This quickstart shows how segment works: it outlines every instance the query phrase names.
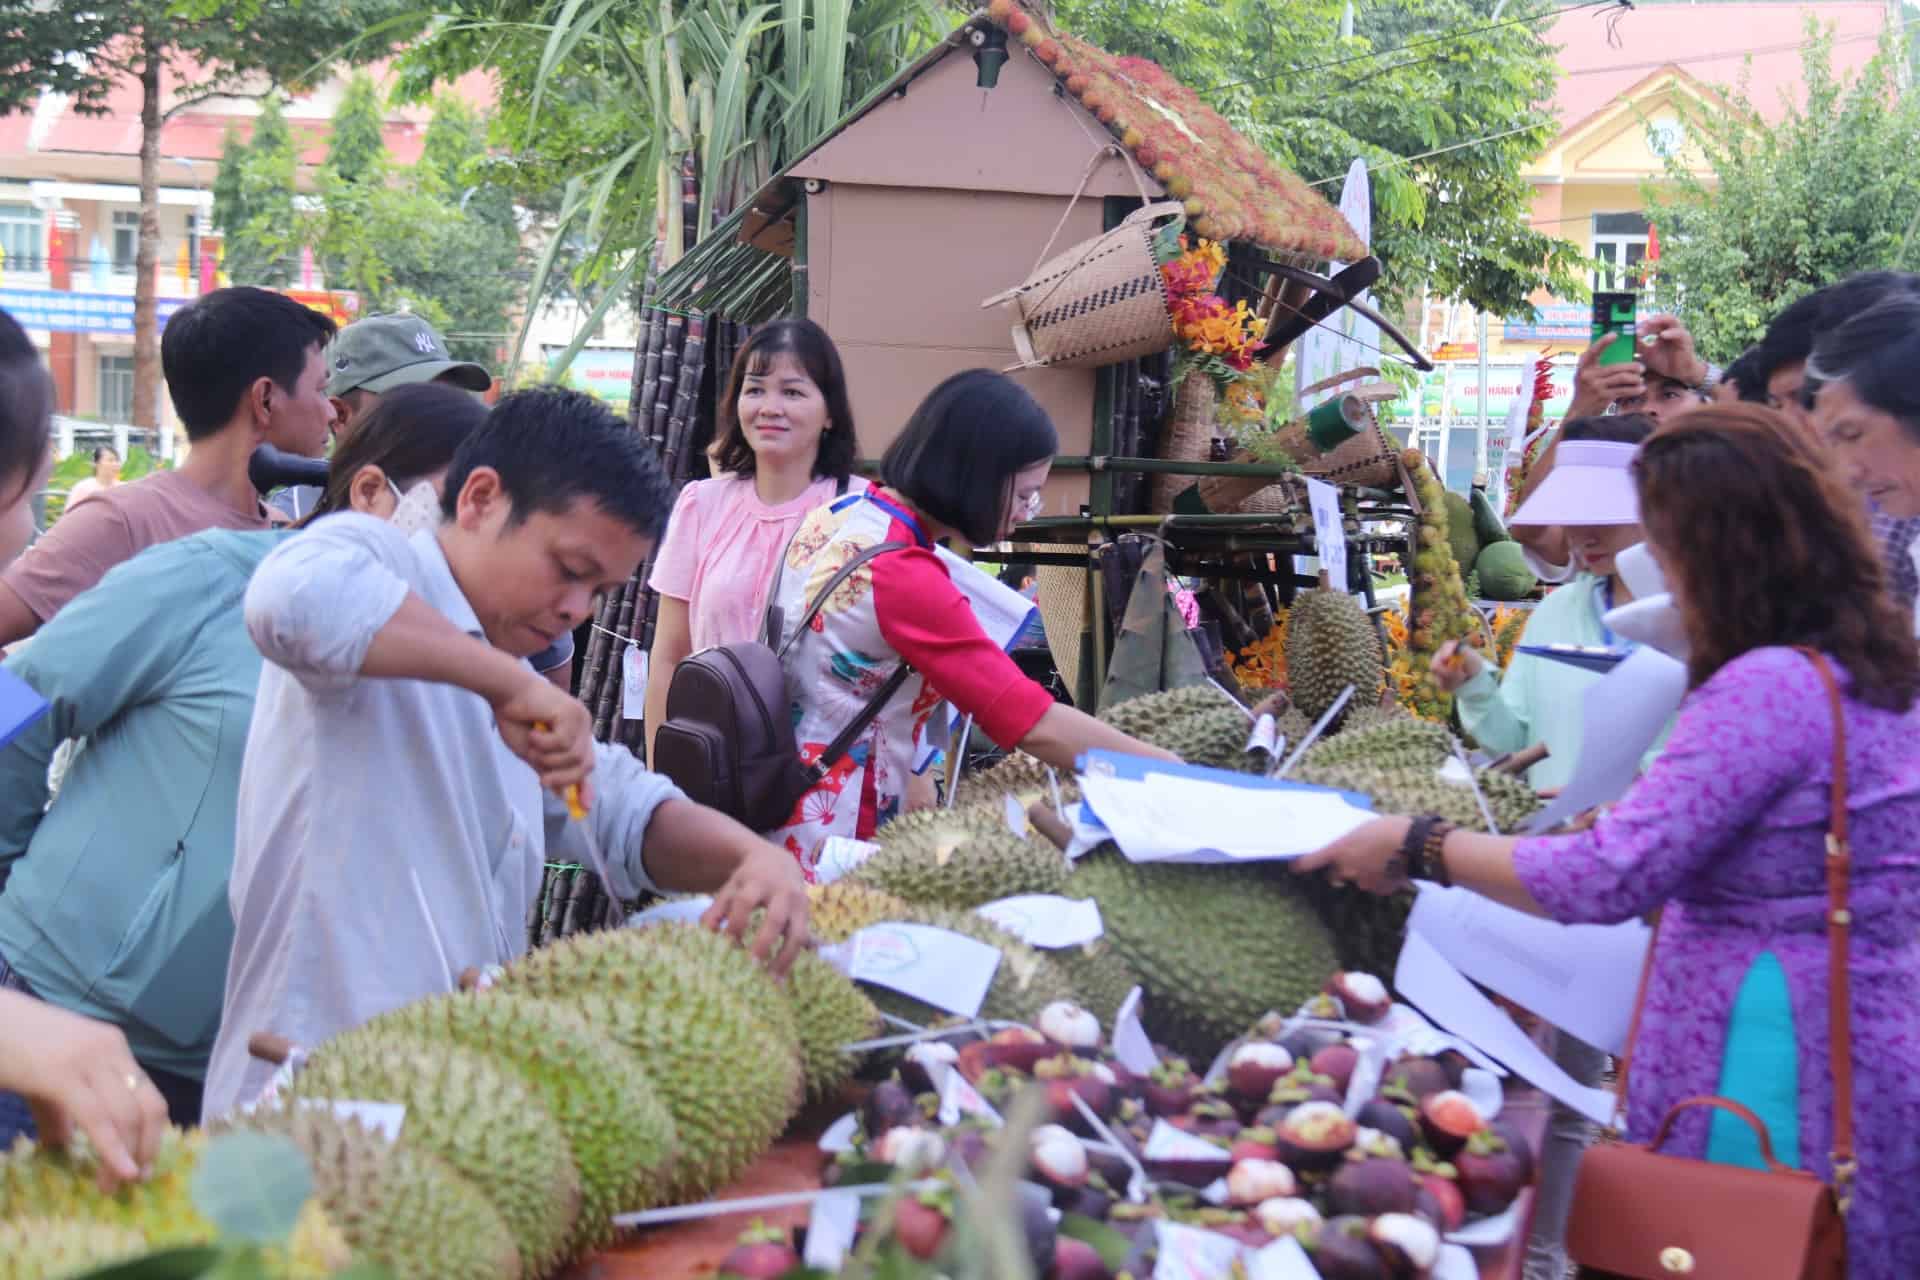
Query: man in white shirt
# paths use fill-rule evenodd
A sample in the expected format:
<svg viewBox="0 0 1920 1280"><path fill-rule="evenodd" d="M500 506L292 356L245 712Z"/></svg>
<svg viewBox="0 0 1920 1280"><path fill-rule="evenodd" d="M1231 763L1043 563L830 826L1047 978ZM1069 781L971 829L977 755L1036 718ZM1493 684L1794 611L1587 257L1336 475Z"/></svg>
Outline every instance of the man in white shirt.
<svg viewBox="0 0 1920 1280"><path fill-rule="evenodd" d="M754 953L782 968L807 941L805 886L792 857L723 815L696 805L621 749L594 744L586 708L537 675L524 660L591 615L595 596L625 584L657 537L671 503L666 484L644 441L589 396L546 387L507 397L459 450L445 480L441 526L411 536L368 516L337 514L281 546L261 564L245 598L248 630L266 658L242 772L230 897L236 932L219 1034L207 1078L204 1115L211 1119L259 1094L273 1068L249 1056L248 1037L264 1030L307 1047L407 1001L453 989L465 968L513 961L525 948L525 921L548 855L593 861L559 794L577 783L614 893L627 898L646 888L716 894L706 922L743 936L753 911L767 910Z"/></svg>

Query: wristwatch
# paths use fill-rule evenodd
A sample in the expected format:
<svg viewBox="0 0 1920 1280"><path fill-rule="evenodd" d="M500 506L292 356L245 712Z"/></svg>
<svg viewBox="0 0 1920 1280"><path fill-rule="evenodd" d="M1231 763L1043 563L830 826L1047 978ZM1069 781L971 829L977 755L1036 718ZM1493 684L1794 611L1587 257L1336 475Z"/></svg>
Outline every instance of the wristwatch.
<svg viewBox="0 0 1920 1280"><path fill-rule="evenodd" d="M1724 370L1719 366L1710 362L1703 361L1704 377L1691 388L1696 391L1708 392L1716 388L1724 376Z"/></svg>

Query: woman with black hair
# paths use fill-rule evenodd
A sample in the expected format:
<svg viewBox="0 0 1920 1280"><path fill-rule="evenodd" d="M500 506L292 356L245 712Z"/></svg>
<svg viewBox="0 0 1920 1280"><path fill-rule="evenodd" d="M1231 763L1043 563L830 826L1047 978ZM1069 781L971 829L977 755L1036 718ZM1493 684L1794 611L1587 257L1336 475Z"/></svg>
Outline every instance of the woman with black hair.
<svg viewBox="0 0 1920 1280"><path fill-rule="evenodd" d="M828 836L866 837L902 809L915 746L936 705L948 701L997 743L1018 748L1068 771L1082 752L1095 747L1165 759L1174 758L1061 703L1023 673L985 633L935 550L942 541L977 547L1006 539L1019 521L1035 511L1057 447L1054 425L1032 396L1005 376L976 369L950 377L924 400L882 460L883 485L839 499L809 514L785 552L771 599L790 633L833 574L866 548L896 542L902 548L873 556L833 591L814 623L784 653L802 760L814 762L904 662L912 671L847 754L797 804L788 824L768 837L785 845L810 875Z"/></svg>
<svg viewBox="0 0 1920 1280"><path fill-rule="evenodd" d="M650 760L653 734L664 720L667 691L678 663L694 651L758 638L780 554L807 513L836 497L865 488L865 482L850 477L857 446L845 374L834 342L816 322L786 317L755 330L734 361L720 405L715 441L707 451L715 477L689 484L680 492L648 582L660 598L649 662L644 719Z"/></svg>
<svg viewBox="0 0 1920 1280"><path fill-rule="evenodd" d="M54 402L53 383L27 333L10 314L0 310L0 568L15 558L33 539L35 529L32 500L46 482L53 462L49 426Z"/></svg>

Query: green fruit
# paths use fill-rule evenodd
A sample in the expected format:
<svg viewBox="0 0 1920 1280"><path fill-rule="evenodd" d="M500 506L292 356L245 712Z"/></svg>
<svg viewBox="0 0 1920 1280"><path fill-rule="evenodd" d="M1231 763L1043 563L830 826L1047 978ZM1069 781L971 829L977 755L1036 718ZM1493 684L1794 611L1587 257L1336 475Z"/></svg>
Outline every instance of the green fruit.
<svg viewBox="0 0 1920 1280"><path fill-rule="evenodd" d="M577 1255L613 1238L612 1215L661 1204L677 1143L672 1118L637 1058L601 1036L575 1011L554 1003L506 991L489 991L476 995L454 994L418 1001L372 1020L366 1027L474 1049L517 1075L539 1097L566 1137L580 1176L583 1205L567 1253Z"/></svg>
<svg viewBox="0 0 1920 1280"><path fill-rule="evenodd" d="M1481 545L1475 530L1473 513L1468 499L1448 489L1443 498L1448 543L1462 574L1466 573L1478 555Z"/></svg>
<svg viewBox="0 0 1920 1280"><path fill-rule="evenodd" d="M1188 715L1237 705L1233 700L1209 684L1198 684L1129 699L1106 708L1100 712L1098 718L1125 734L1149 742L1155 742L1155 734Z"/></svg>
<svg viewBox="0 0 1920 1280"><path fill-rule="evenodd" d="M1514 601L1524 599L1536 588L1537 579L1527 562L1522 547L1516 542L1498 542L1485 547L1473 565L1485 598L1498 601Z"/></svg>
<svg viewBox="0 0 1920 1280"><path fill-rule="evenodd" d="M1375 767L1424 766L1437 769L1454 755L1455 739L1445 726L1408 717L1391 719L1377 719L1344 727L1337 735L1317 741L1302 759L1300 767L1364 764ZM1295 780L1306 780L1296 771Z"/></svg>
<svg viewBox="0 0 1920 1280"><path fill-rule="evenodd" d="M0 1280L55 1280L84 1273L107 1264L129 1259L150 1252L143 1236L135 1229L80 1219L23 1218L0 1222Z"/></svg>
<svg viewBox="0 0 1920 1280"><path fill-rule="evenodd" d="M1349 684L1354 691L1348 706L1357 707L1377 704L1385 676L1384 660L1377 632L1360 599L1341 591L1314 589L1297 596L1289 612L1286 646L1287 678L1293 701L1308 718L1316 719L1330 708Z"/></svg>
<svg viewBox="0 0 1920 1280"><path fill-rule="evenodd" d="M1046 952L1047 958L1064 972L1076 1003L1093 1013L1105 1028L1110 1028L1121 1004L1134 986L1141 985L1141 980L1111 941L1103 937L1085 944Z"/></svg>
<svg viewBox="0 0 1920 1280"><path fill-rule="evenodd" d="M1510 536L1485 490L1474 487L1469 498L1475 535L1481 549L1509 540Z"/></svg>
<svg viewBox="0 0 1920 1280"><path fill-rule="evenodd" d="M1463 828L1483 832L1488 828L1472 787L1445 779L1437 768L1422 766L1379 766L1364 762L1337 764L1303 762L1292 776L1299 781L1359 792L1372 797L1379 812L1401 814L1435 814ZM1473 774L1502 834L1513 834L1541 808L1541 800L1525 782L1506 774L1482 769Z"/></svg>
<svg viewBox="0 0 1920 1280"><path fill-rule="evenodd" d="M1106 938L1146 988L1144 1023L1151 1036L1193 1060L1206 1061L1263 1013L1275 1010L1290 1013L1321 988L1338 963L1332 938L1299 885L1285 869L1131 863L1116 851L1092 853L1078 862L1065 890L1070 897L1092 897L1100 903Z"/></svg>
<svg viewBox="0 0 1920 1280"><path fill-rule="evenodd" d="M339 1118L322 1106L300 1106L287 1109L261 1109L231 1118L231 1127L288 1136L306 1153L313 1171L316 1196L360 1260L379 1264L397 1278L430 1276L447 1280L516 1280L521 1275L520 1252L504 1221L482 1192L428 1147L409 1138L403 1125L400 1141L392 1143L353 1120Z"/></svg>
<svg viewBox="0 0 1920 1280"><path fill-rule="evenodd" d="M577 936L534 950L507 968L495 990L518 991L567 1002L604 1036L637 1055L674 1120L680 1145L667 1194L670 1202L697 1200L738 1177L780 1134L803 1098L803 1078L793 1010L784 998L769 1002L731 966L706 966L692 950L680 951L646 937L652 929L618 929Z"/></svg>
<svg viewBox="0 0 1920 1280"><path fill-rule="evenodd" d="M1056 894L1069 869L1063 855L1051 845L1014 836L1003 819L996 829L980 830L975 824L940 821L938 809L925 811L937 816L902 837L885 828L877 836L882 848L854 870L855 879L914 903L968 909L1017 894Z"/></svg>
<svg viewBox="0 0 1920 1280"><path fill-rule="evenodd" d="M1014 752L983 771L963 774L956 788L953 808L960 811L974 805L984 807L1003 804L1004 795L1013 794L1025 806L1037 800L1051 801L1053 784L1049 782L1047 765L1023 752ZM1055 776L1064 800L1075 790L1072 773ZM880 838L883 843L890 827L896 825L901 819L880 828Z"/></svg>
<svg viewBox="0 0 1920 1280"><path fill-rule="evenodd" d="M526 1274L544 1274L564 1259L581 1209L581 1183L571 1152L555 1118L518 1074L475 1050L389 1030L362 1027L323 1041L289 1085L290 1099L381 1101L405 1105L401 1141L418 1144L437 1154L484 1193L513 1235Z"/></svg>
<svg viewBox="0 0 1920 1280"><path fill-rule="evenodd" d="M1129 699L1105 710L1099 718L1130 736L1176 754L1187 763L1252 773L1263 768L1263 757L1249 757L1244 749L1253 722L1241 704L1209 685L1197 685Z"/></svg>

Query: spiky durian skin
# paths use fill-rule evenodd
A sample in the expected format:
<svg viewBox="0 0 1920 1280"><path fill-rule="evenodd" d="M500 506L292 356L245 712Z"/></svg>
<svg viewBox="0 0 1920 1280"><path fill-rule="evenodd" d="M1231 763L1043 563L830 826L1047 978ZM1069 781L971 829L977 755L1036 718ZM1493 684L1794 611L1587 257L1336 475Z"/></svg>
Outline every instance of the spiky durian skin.
<svg viewBox="0 0 1920 1280"><path fill-rule="evenodd" d="M1148 741L1165 726L1185 716L1233 705L1232 699L1209 685L1201 684L1145 695L1120 702L1101 711L1098 716L1100 720L1133 737Z"/></svg>
<svg viewBox="0 0 1920 1280"><path fill-rule="evenodd" d="M1487 824L1471 787L1446 781L1434 766L1377 766L1364 762L1330 764L1303 762L1293 775L1299 781L1359 792L1372 797L1379 812L1398 814L1435 814L1464 829L1486 832ZM1541 800L1526 783L1509 775L1482 769L1474 774L1502 835L1515 832L1540 809Z"/></svg>
<svg viewBox="0 0 1920 1280"><path fill-rule="evenodd" d="M1221 865L1195 866L1131 863L1115 850L1096 851L1078 861L1066 887L1069 895L1099 901L1106 937L1146 987L1144 1023L1152 1036L1193 1060L1204 1062L1263 1013L1277 1009L1289 1012L1318 990L1338 964L1333 941L1309 899L1286 871Z"/></svg>
<svg viewBox="0 0 1920 1280"><path fill-rule="evenodd" d="M871 1038L881 1032L879 1008L852 980L812 951L800 954L788 976L788 990L799 1026L808 1098L818 1100L833 1096L852 1078L860 1063L860 1055L844 1052L840 1046Z"/></svg>
<svg viewBox="0 0 1920 1280"><path fill-rule="evenodd" d="M361 1027L338 1035L318 1046L287 1090L292 1099L388 1101L406 1106L402 1137L432 1149L485 1194L514 1237L526 1275L544 1274L564 1258L581 1208L581 1179L558 1123L534 1090L513 1071L473 1049L388 1030Z"/></svg>
<svg viewBox="0 0 1920 1280"><path fill-rule="evenodd" d="M58 1280L146 1253L149 1249L142 1234L129 1227L80 1219L23 1218L0 1222L0 1280Z"/></svg>
<svg viewBox="0 0 1920 1280"><path fill-rule="evenodd" d="M945 827L936 821L903 836L893 836L883 830L879 835L880 850L858 866L853 878L913 903L969 909L1016 894L1056 894L1066 878L1067 864L1062 854L1049 843L1014 836L1003 820L997 830L980 831L960 824Z"/></svg>
<svg viewBox="0 0 1920 1280"><path fill-rule="evenodd" d="M91 1221L140 1233L150 1250L209 1243L217 1232L193 1205L190 1180L209 1139L204 1130L166 1130L148 1178L102 1194L96 1183L97 1163L90 1153L50 1150L21 1139L0 1161L0 1220L35 1217ZM318 1280L348 1263L349 1248L316 1201L304 1208L287 1245L266 1251L269 1273L287 1280Z"/></svg>
<svg viewBox="0 0 1920 1280"><path fill-rule="evenodd" d="M1345 727L1337 734L1318 741L1301 760L1301 766L1326 766L1364 764L1374 767L1424 766L1437 769L1455 754L1456 740L1445 726L1407 716Z"/></svg>
<svg viewBox="0 0 1920 1280"><path fill-rule="evenodd" d="M954 808L1000 804L1005 794L1012 794L1025 803L1052 796L1046 765L1034 757L1015 751L985 770L963 774L955 789ZM1057 779L1064 791L1072 782L1071 774ZM886 828L882 827L880 834L884 840Z"/></svg>
<svg viewBox="0 0 1920 1280"><path fill-rule="evenodd" d="M1119 703L1103 712L1099 718L1133 737L1176 754L1187 763L1244 772L1259 771L1266 763L1264 756L1250 756L1244 751L1253 722L1239 703L1207 684L1145 695Z"/></svg>
<svg viewBox="0 0 1920 1280"><path fill-rule="evenodd" d="M1031 1022L1049 1002L1075 999L1071 980L1051 957L971 912L908 902L865 885L846 881L810 888L811 922L815 935L829 942L840 942L869 925L886 922L920 924L946 929L998 948L1003 954L979 1013L986 1018ZM882 1010L917 1023L932 1023L946 1013L885 988L873 987L872 997Z"/></svg>
<svg viewBox="0 0 1920 1280"><path fill-rule="evenodd" d="M520 1252L504 1221L482 1192L427 1146L409 1140L403 1127L401 1140L393 1143L352 1119L341 1119L324 1107L300 1106L260 1110L230 1118L229 1127L285 1135L304 1150L313 1169L316 1196L357 1257L383 1266L398 1280L432 1276L441 1280L521 1280Z"/></svg>
<svg viewBox="0 0 1920 1280"><path fill-rule="evenodd" d="M431 1041L463 1045L514 1071L540 1098L559 1125L570 1147L582 1184L582 1207L567 1251L574 1255L610 1241L613 1214L657 1206L666 1189L677 1141L672 1117L636 1056L600 1036L577 1012L552 1002L510 992L490 991L476 995L452 994L415 1002L372 1020L368 1030L389 1030Z"/></svg>
<svg viewBox="0 0 1920 1280"><path fill-rule="evenodd" d="M1119 951L1107 938L1102 937L1084 945L1049 951L1047 957L1063 970L1074 994L1075 1002L1095 1014L1103 1026L1110 1028L1121 1004L1130 990L1142 982Z"/></svg>
<svg viewBox="0 0 1920 1280"><path fill-rule="evenodd" d="M637 1055L673 1117L680 1145L667 1194L672 1202L698 1199L732 1180L770 1146L804 1097L802 1065L793 1011L784 998L769 1002L757 994L761 988L728 963L721 970L702 963L693 951L662 946L649 929L616 929L575 937L535 950L508 967L495 988L567 1001L601 1033Z"/></svg>
<svg viewBox="0 0 1920 1280"><path fill-rule="evenodd" d="M1289 688L1295 703L1308 717L1317 718L1329 709L1349 684L1355 690L1349 706L1366 706L1377 702L1385 676L1385 663L1377 633L1360 600L1342 591L1315 589L1298 594L1288 612L1287 665Z"/></svg>

